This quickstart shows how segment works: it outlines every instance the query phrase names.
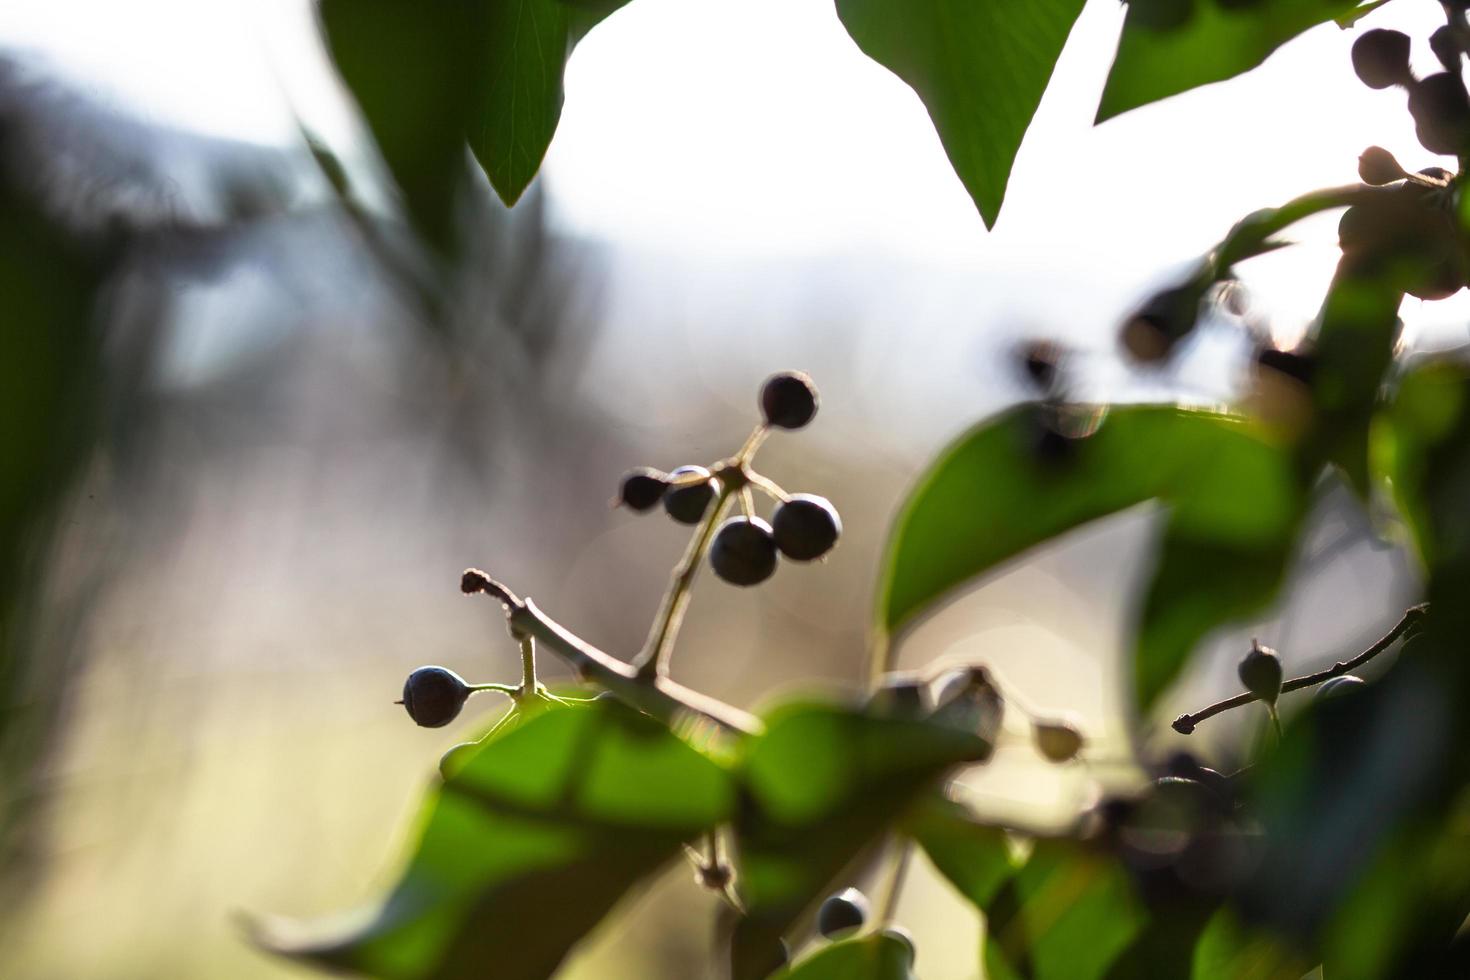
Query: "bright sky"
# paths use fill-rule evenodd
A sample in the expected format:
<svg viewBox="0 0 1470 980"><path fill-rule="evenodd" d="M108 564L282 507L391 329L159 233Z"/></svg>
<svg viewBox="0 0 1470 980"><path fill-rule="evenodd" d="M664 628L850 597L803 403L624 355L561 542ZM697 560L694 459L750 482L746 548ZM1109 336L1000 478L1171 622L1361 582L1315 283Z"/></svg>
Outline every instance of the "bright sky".
<svg viewBox="0 0 1470 980"><path fill-rule="evenodd" d="M1093 0L1079 22L1022 151L998 228L988 234L947 161L919 100L900 80L864 57L842 31L831 0L635 0L585 38L568 68L567 108L543 172L558 223L570 230L654 252L718 259L862 253L991 270L1044 268L1145 284L1207 247L1241 215L1310 188L1354 180L1356 155L1370 143L1390 147L1412 168L1435 162L1416 145L1400 92L1373 92L1355 83L1347 55L1353 35L1329 25L1300 38L1251 75L1148 107L1096 128L1090 124L1122 16L1114 0ZM312 31L310 6L302 0L68 0L6 0L0 10L0 40L38 49L97 93L159 122L262 142L294 138L291 104L327 136L345 140L352 129ZM1327 221L1302 233L1308 246L1259 267L1252 286L1285 321L1302 323L1314 313L1333 254L1333 224ZM1425 37L1436 24L1434 4L1394 3L1366 20ZM1435 319L1466 320L1459 303L1433 307ZM1432 55L1422 43L1415 60L1434 71Z"/></svg>

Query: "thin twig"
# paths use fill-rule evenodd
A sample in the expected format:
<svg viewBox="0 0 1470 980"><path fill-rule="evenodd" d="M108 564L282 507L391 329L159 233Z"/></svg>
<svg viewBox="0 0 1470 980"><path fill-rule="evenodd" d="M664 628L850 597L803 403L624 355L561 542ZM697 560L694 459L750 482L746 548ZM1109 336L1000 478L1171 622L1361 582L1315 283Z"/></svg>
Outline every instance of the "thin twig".
<svg viewBox="0 0 1470 980"><path fill-rule="evenodd" d="M680 714L691 714L705 718L730 731L751 734L761 731L759 719L737 708L660 676L650 682L640 678L637 668L592 646L547 616L529 599L522 599L504 585L477 569L467 569L462 577L461 588L465 594L483 593L498 600L505 607L509 631L516 639L531 637L563 659L582 676L601 686L623 701L666 723L672 723Z"/></svg>
<svg viewBox="0 0 1470 980"><path fill-rule="evenodd" d="M1408 608L1398 623L1386 634L1361 653L1347 661L1340 661L1325 669L1285 681L1281 688L1281 693L1287 693L1316 685L1351 672L1385 651L1396 641L1419 623L1428 610L1427 603ZM1259 700L1252 692L1244 692L1194 712L1181 715L1171 724L1175 731L1186 735L1192 733L1198 723L1220 713Z"/></svg>
<svg viewBox="0 0 1470 980"><path fill-rule="evenodd" d="M693 537L680 562L673 571L670 582L644 648L634 662L638 674L645 679L666 676L672 648L690 599L693 583L718 526L732 499L732 483L720 481L721 488Z"/></svg>
<svg viewBox="0 0 1470 980"><path fill-rule="evenodd" d="M876 922L880 929L893 923L902 889L911 858L914 843L907 837L901 837L892 844L896 849L890 864L884 892L879 904L879 912Z"/></svg>

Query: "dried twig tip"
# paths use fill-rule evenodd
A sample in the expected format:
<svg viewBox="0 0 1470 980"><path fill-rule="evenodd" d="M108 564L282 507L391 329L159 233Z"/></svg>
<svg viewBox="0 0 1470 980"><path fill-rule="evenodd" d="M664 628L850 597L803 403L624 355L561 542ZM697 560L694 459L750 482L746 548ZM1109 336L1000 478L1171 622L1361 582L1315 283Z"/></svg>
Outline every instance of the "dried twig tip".
<svg viewBox="0 0 1470 980"><path fill-rule="evenodd" d="M478 569L470 567L463 572L460 585L462 593L467 595L486 591L491 582L487 575Z"/></svg>

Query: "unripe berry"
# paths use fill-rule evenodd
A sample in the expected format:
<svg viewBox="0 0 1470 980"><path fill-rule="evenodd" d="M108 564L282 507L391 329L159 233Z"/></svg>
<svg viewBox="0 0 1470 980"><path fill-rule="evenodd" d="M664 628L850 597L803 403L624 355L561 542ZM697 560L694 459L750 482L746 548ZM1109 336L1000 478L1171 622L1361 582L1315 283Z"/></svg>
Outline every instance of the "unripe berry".
<svg viewBox="0 0 1470 980"><path fill-rule="evenodd" d="M1067 722L1059 720L1038 720L1033 723L1033 735L1038 751L1048 760L1055 763L1064 763L1076 758L1084 744L1083 736L1074 726Z"/></svg>
<svg viewBox="0 0 1470 980"><path fill-rule="evenodd" d="M1252 648L1240 662L1238 672L1240 679L1247 690L1261 700L1273 706L1280 695L1283 675L1280 661L1275 651L1253 642Z"/></svg>
<svg viewBox="0 0 1470 980"><path fill-rule="evenodd" d="M419 726L435 728L447 725L459 714L470 692L469 688L456 672L437 666L426 666L414 670L405 682L402 702L410 716Z"/></svg>
<svg viewBox="0 0 1470 980"><path fill-rule="evenodd" d="M1458 73L1445 72L1427 76L1412 87L1408 101L1409 110L1415 121L1417 137L1426 150L1442 154L1458 154L1470 145L1470 98Z"/></svg>
<svg viewBox="0 0 1470 980"><path fill-rule="evenodd" d="M795 494L780 504L773 514L772 527L776 546L787 558L798 561L809 561L822 557L835 545L841 533L840 517L830 501L820 496L805 494Z"/></svg>
<svg viewBox="0 0 1470 980"><path fill-rule="evenodd" d="M1355 675L1347 674L1326 681L1319 686L1313 696L1314 703L1344 696L1367 687L1365 679Z"/></svg>
<svg viewBox="0 0 1470 980"><path fill-rule="evenodd" d="M1409 61L1411 42L1407 35L1396 30L1374 29L1366 32L1356 39L1350 51L1354 70L1363 83L1374 89L1383 89L1398 84L1412 83Z"/></svg>
<svg viewBox="0 0 1470 980"><path fill-rule="evenodd" d="M810 377L803 372L787 371L773 375L764 382L761 392L760 401L763 418L768 425L788 429L800 429L809 423L815 415L819 406L818 394Z"/></svg>
<svg viewBox="0 0 1470 980"><path fill-rule="evenodd" d="M774 573L777 562L777 549L770 525L758 517L735 516L725 521L716 533L710 552L710 563L716 574L726 582L740 586L751 586L766 580Z"/></svg>
<svg viewBox="0 0 1470 980"><path fill-rule="evenodd" d="M1407 177L1406 172L1391 152L1379 146L1369 146L1360 156L1358 162L1358 173L1361 180L1365 183L1376 186L1392 183Z"/></svg>
<svg viewBox="0 0 1470 980"><path fill-rule="evenodd" d="M644 512L651 509L661 501L668 487L668 476L658 471L644 466L630 471L622 478L618 500L625 506L639 512Z"/></svg>
<svg viewBox="0 0 1470 980"><path fill-rule="evenodd" d="M717 487L708 470L699 466L682 466L669 473L669 485L662 497L666 512L677 522L689 525L699 524L716 494ZM682 482L680 478L704 477L700 482Z"/></svg>
<svg viewBox="0 0 1470 980"><path fill-rule="evenodd" d="M867 920L870 910L867 897L858 889L850 887L828 897L821 905L817 917L817 931L827 939L836 939L861 928Z"/></svg>

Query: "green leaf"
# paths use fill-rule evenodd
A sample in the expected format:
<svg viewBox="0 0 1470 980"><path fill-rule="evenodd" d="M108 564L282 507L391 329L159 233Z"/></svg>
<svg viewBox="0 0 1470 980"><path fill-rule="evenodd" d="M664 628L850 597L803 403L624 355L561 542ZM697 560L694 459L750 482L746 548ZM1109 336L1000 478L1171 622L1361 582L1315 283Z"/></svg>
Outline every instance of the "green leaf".
<svg viewBox="0 0 1470 980"><path fill-rule="evenodd" d="M1134 892L1125 872L1110 855L1090 850L1085 844L1064 840L1038 840L1024 867L1005 884L988 908L985 973L992 980L1097 980L1130 944L1148 919Z"/></svg>
<svg viewBox="0 0 1470 980"><path fill-rule="evenodd" d="M765 732L750 741L739 767L744 799L735 826L740 888L748 913L736 928L732 953L735 980L765 977L769 951L807 908L826 893L835 877L894 823L917 795L931 786L947 769L988 756L993 732L982 735L926 720L876 716L861 709L821 703L796 703L771 713Z"/></svg>
<svg viewBox="0 0 1470 980"><path fill-rule="evenodd" d="M878 602L879 627L890 632L900 629L960 585L1039 544L1087 522L1157 497L1175 506L1175 524L1183 531L1254 543L1269 541L1288 517L1292 477L1288 458L1256 426L1237 418L1167 406L1139 405L1112 408L1091 435L1065 441L1065 458L1054 459L1037 450L1047 424L1041 406L1022 406L985 422L953 443L928 470L907 500L890 536Z"/></svg>
<svg viewBox="0 0 1470 980"><path fill-rule="evenodd" d="M554 708L489 741L428 800L414 853L397 886L380 906L348 919L303 926L279 921L261 924L261 942L280 953L323 965L395 980L495 977L499 980L549 977L570 950L627 890L679 852L681 844L727 820L734 806L734 790L726 772L651 720L616 702L600 701L587 706Z"/></svg>
<svg viewBox="0 0 1470 980"><path fill-rule="evenodd" d="M1067 37L1084 4L1081 0L837 0L837 11L848 32L863 52L895 73L916 91L929 113L951 162L989 228L997 218L1017 151L1044 92Z"/></svg>
<svg viewBox="0 0 1470 980"><path fill-rule="evenodd" d="M1351 12L1358 0L1261 0L1248 4L1232 4L1228 11L1216 0L1196 0L1188 5L1192 12L1182 24L1172 27L1159 26L1155 8L1180 4L1170 0L1134 1L1129 7L1119 45L1102 97L1096 120L1101 122L1127 111L1209 83L1228 79L1258 66L1281 45L1310 28Z"/></svg>
<svg viewBox="0 0 1470 980"><path fill-rule="evenodd" d="M911 948L898 938L880 932L866 936L835 942L796 965L775 975L773 980L879 980L909 980L911 976Z"/></svg>
<svg viewBox="0 0 1470 980"><path fill-rule="evenodd" d="M1470 380L1463 366L1449 363L1429 364L1405 376L1391 404L1382 414L1374 433L1373 455L1376 468L1388 478L1397 506L1413 533L1417 550L1426 567L1432 569L1461 562L1470 554L1470 522L1465 518L1464 495L1470 458Z"/></svg>
<svg viewBox="0 0 1470 980"><path fill-rule="evenodd" d="M1299 980L1311 970L1312 965L1284 944L1274 940L1267 934L1249 929L1229 909L1222 909L1212 917L1200 936L1194 952L1191 980Z"/></svg>
<svg viewBox="0 0 1470 980"><path fill-rule="evenodd" d="M564 97L563 82L565 67L574 45L596 24L623 5L627 0L488 0L489 29L488 70L485 100L468 131L470 146L504 203L513 205L537 173L559 122Z"/></svg>
<svg viewBox="0 0 1470 980"><path fill-rule="evenodd" d="M995 897L999 890L1025 862L1005 830L976 822L962 805L943 798L935 797L923 801L905 821L905 829L923 849L935 867L962 895L983 912Z"/></svg>
<svg viewBox="0 0 1470 980"><path fill-rule="evenodd" d="M322 0L320 14L329 49L343 78L355 96L420 233L444 252L453 246L455 206L464 187L466 140L504 203L513 205L535 176L552 139L562 110L564 69L574 45L589 30L627 0L477 0L453 3L407 4L397 0Z"/></svg>

